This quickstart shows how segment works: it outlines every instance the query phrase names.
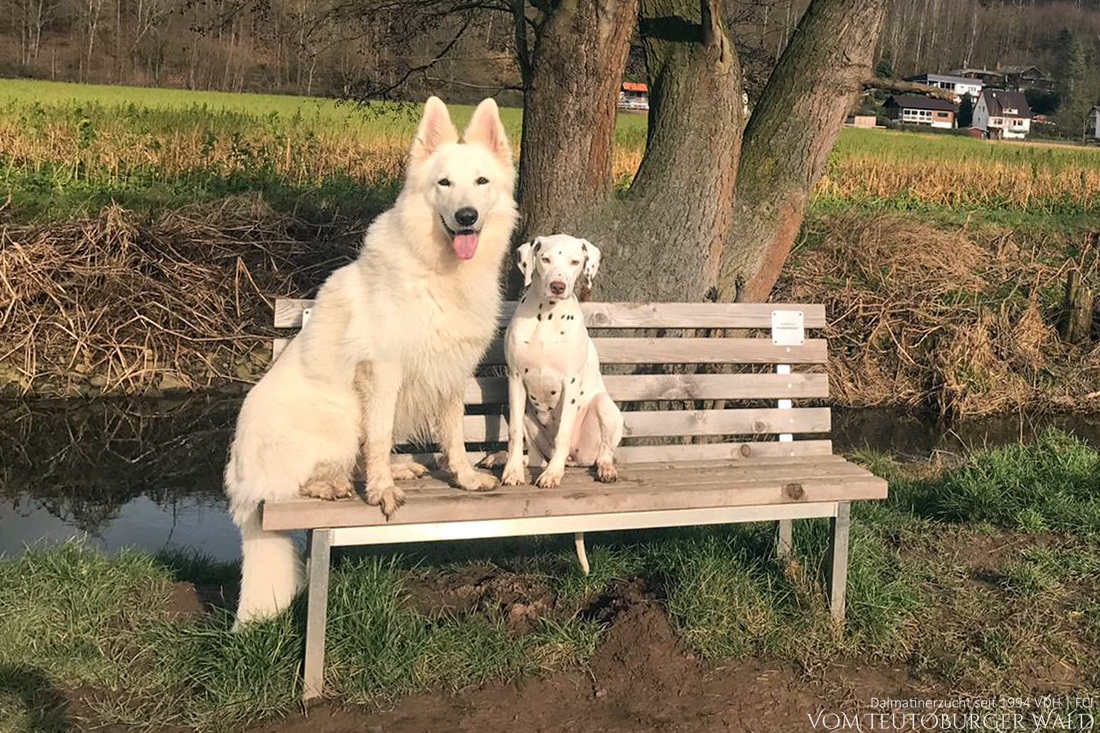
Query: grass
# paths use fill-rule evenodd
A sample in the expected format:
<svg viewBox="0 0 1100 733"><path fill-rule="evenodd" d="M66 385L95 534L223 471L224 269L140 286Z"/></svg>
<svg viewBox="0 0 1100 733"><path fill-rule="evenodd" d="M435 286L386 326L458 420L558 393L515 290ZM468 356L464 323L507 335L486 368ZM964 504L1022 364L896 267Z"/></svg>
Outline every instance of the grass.
<svg viewBox="0 0 1100 733"><path fill-rule="evenodd" d="M1100 551L1095 500L1086 489L1100 462L1100 453L1063 433L1047 432L1031 445L979 451L959 466L903 466L877 454L855 456L892 481L892 499L854 507L846 632L834 633L820 587L828 531L824 521L797 522L795 563L780 563L770 553L770 526L754 525L611 535L594 538L591 577L581 576L563 543L551 539L473 543L445 548L413 548L402 558L375 553L344 557L334 568L330 598L327 677L333 695L348 703L374 704L422 689L450 689L585 663L593 654L604 626L595 612L613 585L635 576L663 602L686 646L707 659L754 656L788 660L813 677L827 679L827 665L846 658L865 665L907 666L929 688L966 694L1041 694L1033 686L1047 664L1070 668L1073 688L1084 693L1100 686L1093 661L1100 642ZM76 543L0 560L0 732L64 730L64 692L79 689L96 722L150 728L150 722L221 731L296 709L304 609L233 635L228 612L180 617L171 613L172 582L184 579L206 587L232 584L237 569L185 555L154 558L131 552L108 558ZM521 634L503 604L490 598L475 608L442 614L424 609L414 596L423 583L481 570L491 558L493 574L552 601Z"/></svg>
<svg viewBox="0 0 1100 733"><path fill-rule="evenodd" d="M92 212L113 201L140 211L165 209L246 191L260 191L277 208L323 222L340 215L370 217L378 208L363 199L391 200L418 110L416 105L371 105L366 107L315 98L82 85L37 81L5 81L0 99L0 190L10 192L7 215L50 222ZM855 205L906 210L930 208L954 211L1020 212L1076 218L1100 211L1100 152L1083 148L994 143L960 137L845 129L815 194L815 206ZM645 117L623 114L617 122L614 173L620 184L630 179L640 162L645 142ZM512 140L518 141L522 122L519 109L503 109L502 115ZM473 109L456 105L452 110L457 124L464 125Z"/></svg>

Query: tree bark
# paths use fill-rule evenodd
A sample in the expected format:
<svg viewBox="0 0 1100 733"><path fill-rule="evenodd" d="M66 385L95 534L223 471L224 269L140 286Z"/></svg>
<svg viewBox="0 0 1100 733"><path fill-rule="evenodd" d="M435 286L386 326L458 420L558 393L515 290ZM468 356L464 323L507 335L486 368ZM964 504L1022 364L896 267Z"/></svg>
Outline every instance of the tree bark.
<svg viewBox="0 0 1100 733"><path fill-rule="evenodd" d="M519 179L523 231L530 235L573 231L578 213L607 199L612 187L612 155L618 93L637 11L637 0L562 0L542 25L533 56L529 89L525 93Z"/></svg>
<svg viewBox="0 0 1100 733"><path fill-rule="evenodd" d="M745 134L738 175L736 212L728 244L722 255L718 285L720 300L766 301L800 229L810 194L823 171L850 107L869 75L875 46L880 34L885 14L885 0L813 0L753 112Z"/></svg>

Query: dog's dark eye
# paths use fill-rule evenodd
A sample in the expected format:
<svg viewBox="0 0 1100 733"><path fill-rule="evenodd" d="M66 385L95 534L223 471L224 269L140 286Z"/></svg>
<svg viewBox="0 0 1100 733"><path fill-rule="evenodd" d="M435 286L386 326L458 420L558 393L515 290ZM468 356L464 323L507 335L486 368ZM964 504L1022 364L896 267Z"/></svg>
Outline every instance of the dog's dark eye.
<svg viewBox="0 0 1100 733"><path fill-rule="evenodd" d="M446 178L445 178L438 180L438 185L446 187L449 187L451 184L450 180Z"/></svg>
<svg viewBox="0 0 1100 733"><path fill-rule="evenodd" d="M479 177L476 181L477 186L478 185L485 185L489 183L488 179L484 177Z"/></svg>
<svg viewBox="0 0 1100 733"><path fill-rule="evenodd" d="M578 260L572 260L570 263L571 266L578 266L580 263L580 261Z"/></svg>
<svg viewBox="0 0 1100 733"><path fill-rule="evenodd" d="M542 257L541 260L544 263L549 264L550 262L550 258L548 257Z"/></svg>

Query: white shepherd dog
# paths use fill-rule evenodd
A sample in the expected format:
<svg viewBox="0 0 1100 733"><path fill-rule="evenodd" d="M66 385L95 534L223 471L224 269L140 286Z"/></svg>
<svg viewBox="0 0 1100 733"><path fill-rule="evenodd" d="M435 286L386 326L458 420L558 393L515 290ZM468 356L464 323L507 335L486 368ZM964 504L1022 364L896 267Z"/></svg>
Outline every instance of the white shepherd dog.
<svg viewBox="0 0 1100 733"><path fill-rule="evenodd" d="M310 320L244 400L224 477L233 519L241 530L243 559L237 623L273 616L287 607L303 583L300 563L292 536L261 530L259 502L305 495L331 499L354 495L350 476L361 452L365 458L368 501L390 516L405 500L394 480L423 475L422 465L390 466L393 443L430 434L438 440L457 487L475 491L496 488L496 477L474 470L466 456L463 432L463 389L496 332L501 299L498 277L517 219L511 149L494 100L486 99L477 107L460 143L445 104L433 96L427 101L408 160L405 185L393 208L379 216L369 227L358 259L333 273L319 290Z"/></svg>

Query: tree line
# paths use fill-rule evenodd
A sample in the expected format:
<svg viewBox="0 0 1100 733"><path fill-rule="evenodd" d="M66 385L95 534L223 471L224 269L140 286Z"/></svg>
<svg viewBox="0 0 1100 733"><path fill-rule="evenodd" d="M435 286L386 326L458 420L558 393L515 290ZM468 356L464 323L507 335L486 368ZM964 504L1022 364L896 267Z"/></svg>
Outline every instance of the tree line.
<svg viewBox="0 0 1100 733"><path fill-rule="evenodd" d="M523 89L523 38L530 29L515 27L512 0L7 0L0 14L0 74L74 81L338 96L390 96L416 98L432 90L454 100L470 100L503 90ZM1100 92L1100 0L895 0L890 3L874 61L878 73L900 78L919 73L1034 63L1059 81L1059 91L1081 108ZM720 8L739 54L748 96L755 101L790 40L810 0L727 0ZM645 81L643 45L635 33L625 75Z"/></svg>

